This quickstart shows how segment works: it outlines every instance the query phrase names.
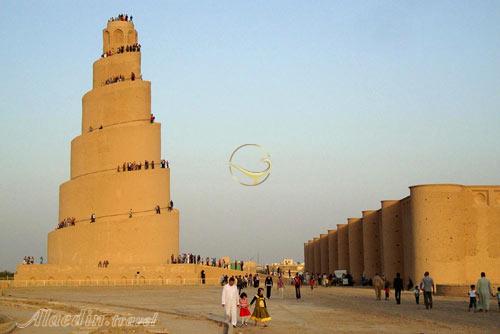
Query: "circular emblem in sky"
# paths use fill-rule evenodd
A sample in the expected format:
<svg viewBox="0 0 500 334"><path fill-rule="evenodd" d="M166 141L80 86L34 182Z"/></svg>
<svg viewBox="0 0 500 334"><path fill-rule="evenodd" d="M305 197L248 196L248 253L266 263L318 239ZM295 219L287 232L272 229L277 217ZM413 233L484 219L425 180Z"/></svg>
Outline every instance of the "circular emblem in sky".
<svg viewBox="0 0 500 334"><path fill-rule="evenodd" d="M239 184L246 186L256 186L266 181L270 175L271 165L270 155L258 144L245 144L236 148L232 153L229 160L229 169L232 176Z"/></svg>

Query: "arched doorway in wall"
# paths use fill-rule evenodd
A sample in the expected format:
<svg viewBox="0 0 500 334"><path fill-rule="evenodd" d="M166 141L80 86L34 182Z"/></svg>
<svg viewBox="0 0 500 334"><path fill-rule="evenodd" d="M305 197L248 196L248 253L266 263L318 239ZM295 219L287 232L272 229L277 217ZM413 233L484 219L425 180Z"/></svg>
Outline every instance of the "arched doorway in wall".
<svg viewBox="0 0 500 334"><path fill-rule="evenodd" d="M136 44L136 34L134 30L129 30L127 36L127 43L130 45L134 44L135 42Z"/></svg>
<svg viewBox="0 0 500 334"><path fill-rule="evenodd" d="M109 286L109 278L108 276L104 276L101 283L102 283L103 286Z"/></svg>
<svg viewBox="0 0 500 334"><path fill-rule="evenodd" d="M71 286L75 285L73 283L73 278L70 276L68 276L65 281L65 285L67 286Z"/></svg>
<svg viewBox="0 0 500 334"><path fill-rule="evenodd" d="M113 33L113 43L115 47L120 46L124 44L124 34L122 30L118 29L116 29Z"/></svg>
<svg viewBox="0 0 500 334"><path fill-rule="evenodd" d="M47 282L47 286L51 286L55 285L55 280L53 276L49 276Z"/></svg>
<svg viewBox="0 0 500 334"><path fill-rule="evenodd" d="M127 278L126 276L122 276L121 279L121 285L127 285Z"/></svg>
<svg viewBox="0 0 500 334"><path fill-rule="evenodd" d="M89 276L87 276L84 281L84 285L87 286L91 286L91 277Z"/></svg>
<svg viewBox="0 0 500 334"><path fill-rule="evenodd" d="M109 48L110 42L110 34L108 30L105 30L104 33L104 38L103 36L104 42L104 44L105 48Z"/></svg>

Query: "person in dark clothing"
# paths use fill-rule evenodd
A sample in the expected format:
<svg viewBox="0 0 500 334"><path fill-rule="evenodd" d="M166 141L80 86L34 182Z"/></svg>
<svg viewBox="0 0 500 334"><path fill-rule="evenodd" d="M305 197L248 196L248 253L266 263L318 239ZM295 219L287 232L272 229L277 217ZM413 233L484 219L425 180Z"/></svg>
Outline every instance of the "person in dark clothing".
<svg viewBox="0 0 500 334"><path fill-rule="evenodd" d="M240 274L236 279L237 281L237 285L236 283L238 291L238 292L240 295L243 288L243 279Z"/></svg>
<svg viewBox="0 0 500 334"><path fill-rule="evenodd" d="M266 291L266 295L267 299L270 299L271 297L271 293L273 284L273 280L272 280L271 276L268 275L265 280Z"/></svg>
<svg viewBox="0 0 500 334"><path fill-rule="evenodd" d="M412 290L414 288L414 284L411 278L410 277L408 282L407 289L408 290Z"/></svg>
<svg viewBox="0 0 500 334"><path fill-rule="evenodd" d="M302 282L301 278L300 278L298 273L296 273L296 275L294 279L294 283L296 295L296 299L299 300L301 297L300 289Z"/></svg>
<svg viewBox="0 0 500 334"><path fill-rule="evenodd" d="M401 293L403 289L403 285L404 285L402 278L400 277L400 273L398 273L397 272L396 277L393 281L393 286L395 290L395 297L397 304L401 304Z"/></svg>
<svg viewBox="0 0 500 334"><path fill-rule="evenodd" d="M259 288L260 280L258 274L256 274L254 278L254 288Z"/></svg>
<svg viewBox="0 0 500 334"><path fill-rule="evenodd" d="M201 272L201 276L202 284L205 284L205 276L206 278L205 272L203 269Z"/></svg>

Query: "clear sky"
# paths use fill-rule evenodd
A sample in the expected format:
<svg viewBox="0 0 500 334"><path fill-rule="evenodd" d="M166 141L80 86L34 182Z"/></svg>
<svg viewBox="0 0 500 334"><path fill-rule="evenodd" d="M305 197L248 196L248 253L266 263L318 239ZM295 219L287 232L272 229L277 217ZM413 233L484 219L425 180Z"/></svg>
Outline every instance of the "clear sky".
<svg viewBox="0 0 500 334"><path fill-rule="evenodd" d="M274 261L287 257L303 260L303 242L366 210L379 208L381 199L397 199L409 195L408 185L430 183L500 184L500 2L494 1L149 1L1 1L0 6L0 58L2 78L0 82L0 269L12 269L24 255L45 256L47 234L57 223L59 184L69 179L70 140L79 134L81 123L81 96L91 88L91 67L102 51L102 31L108 18L122 12L133 14L141 45L143 78L152 82L152 108L162 126L162 153L172 164L172 198L181 212L181 251ZM230 177L226 163L233 149L244 143L259 143L267 149L273 162L273 173L264 184L252 188L239 185Z"/></svg>

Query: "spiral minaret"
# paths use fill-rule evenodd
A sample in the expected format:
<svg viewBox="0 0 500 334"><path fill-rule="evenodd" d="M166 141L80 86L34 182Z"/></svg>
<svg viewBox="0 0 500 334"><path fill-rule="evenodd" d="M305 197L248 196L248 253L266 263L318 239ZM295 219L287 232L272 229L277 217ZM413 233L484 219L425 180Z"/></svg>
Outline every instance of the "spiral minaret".
<svg viewBox="0 0 500 334"><path fill-rule="evenodd" d="M109 21L103 32L103 56L93 63L93 88L82 97L82 132L71 141L71 179L60 186L59 205L59 222L74 222L50 232L48 238L48 263L59 265L95 265L105 260L114 265L156 265L168 263L172 254L177 257L179 246L179 235L178 210L170 207L170 168L161 163L161 126L151 118L151 82L142 79L140 46L133 22L126 20ZM135 162L135 167L129 165Z"/></svg>

